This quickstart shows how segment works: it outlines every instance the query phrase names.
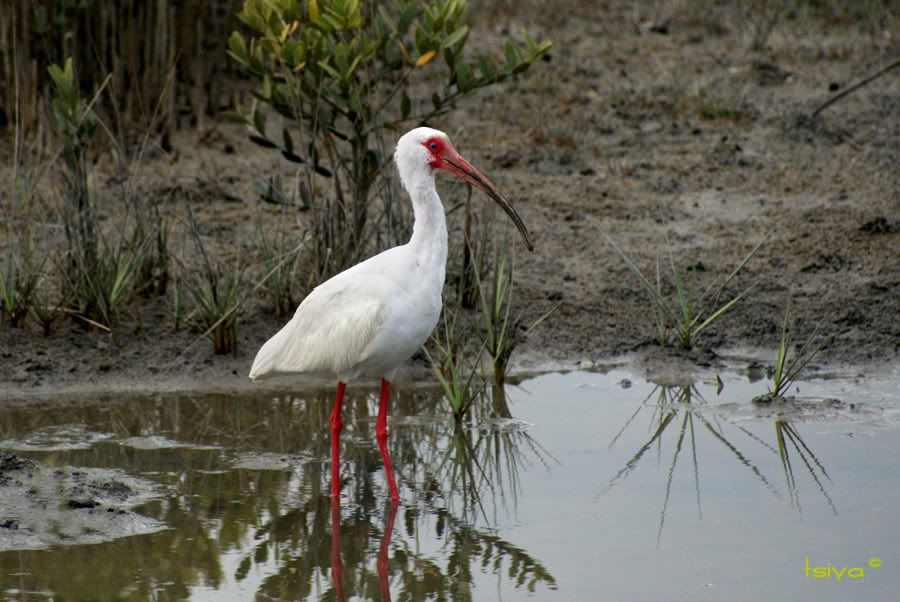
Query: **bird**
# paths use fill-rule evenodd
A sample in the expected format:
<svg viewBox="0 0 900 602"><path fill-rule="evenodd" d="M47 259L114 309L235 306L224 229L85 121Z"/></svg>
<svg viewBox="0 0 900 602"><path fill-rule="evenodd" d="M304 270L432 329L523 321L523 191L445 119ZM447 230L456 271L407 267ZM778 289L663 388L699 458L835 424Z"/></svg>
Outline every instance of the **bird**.
<svg viewBox="0 0 900 602"><path fill-rule="evenodd" d="M426 127L416 127L400 137L394 152L394 160L402 185L411 199L414 216L412 234L408 243L388 249L341 272L314 288L301 302L291 320L262 345L253 362L249 376L254 381L268 377L303 374L337 378L337 389L329 421L331 445L331 498L340 497L339 440L342 428L341 409L346 384L361 378L381 378L376 431L391 500L398 500L399 496L387 446L387 415L391 384L401 366L421 348L437 324L442 307L442 295L448 250L448 233L444 208L436 189L435 175L445 171L470 183L496 202L509 216L519 231L527 248L533 252L534 245L526 226L512 204L489 178L460 155L444 132Z"/></svg>

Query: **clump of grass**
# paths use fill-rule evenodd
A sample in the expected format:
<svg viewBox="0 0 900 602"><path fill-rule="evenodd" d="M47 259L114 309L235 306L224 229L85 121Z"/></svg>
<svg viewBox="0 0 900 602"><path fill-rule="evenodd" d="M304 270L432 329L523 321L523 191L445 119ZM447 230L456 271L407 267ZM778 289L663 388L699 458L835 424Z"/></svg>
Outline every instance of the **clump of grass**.
<svg viewBox="0 0 900 602"><path fill-rule="evenodd" d="M272 303L275 314L279 319L293 314L299 295L297 290L299 258L299 254L293 251L294 247L290 242L287 231L279 227L271 236L268 236L261 220L258 220L256 232L259 248L261 252L266 276L263 283L266 294Z"/></svg>
<svg viewBox="0 0 900 602"><path fill-rule="evenodd" d="M458 327L458 313L453 312L453 317L448 319L449 310L445 308L443 318L443 328L433 334L432 339L436 352L436 357L424 348L426 356L439 383L457 423L461 423L472 404L483 396L483 386L476 378L478 371L477 367L478 359L484 349L484 343L476 353L472 354L472 345L462 336Z"/></svg>
<svg viewBox="0 0 900 602"><path fill-rule="evenodd" d="M63 287L69 293L65 296L74 300L74 307L68 312L89 324L110 330L114 323L121 307L128 299L132 291L144 251L143 249L131 249L123 239L111 246L104 238L100 237L97 252L93 257L75 252L68 255L67 265L60 266L60 271L63 275Z"/></svg>
<svg viewBox="0 0 900 602"><path fill-rule="evenodd" d="M818 322L808 337L797 349L796 353L792 357L788 358L788 352L791 345L791 335L789 326L790 304L786 309L772 377L772 384L767 393L754 399L754 401L765 403L784 396L805 366L809 363L822 347L824 340L813 346L813 342L819 331L822 321Z"/></svg>
<svg viewBox="0 0 900 602"><path fill-rule="evenodd" d="M150 232L145 231L140 219L136 220L136 226L134 234L135 246L146 249L142 255L137 276L137 280L139 291L146 296L165 296L169 284L170 274L169 268L171 259L169 245L169 229L167 221L159 214L158 208L154 205L152 210L144 206L141 211L153 224Z"/></svg>
<svg viewBox="0 0 900 602"><path fill-rule="evenodd" d="M212 261L201 238L193 213L187 208L187 229L195 251L195 256L200 259L200 264L194 272L183 265L179 286L183 285L186 292L194 304L194 310L213 345L214 353L218 354L237 353L237 322L238 312L242 299L238 297L243 285L245 271L240 258L236 259L230 269Z"/></svg>
<svg viewBox="0 0 900 602"><path fill-rule="evenodd" d="M505 251L498 247L494 256L489 284L483 281L477 270L472 270L476 280L480 302L481 334L484 341L484 350L490 365L493 381L492 403L495 416L511 417L511 413L506 402L505 387L510 359L515 349L522 340L522 335L526 334L546 319L558 306L552 308L527 327L523 324L521 319L510 315L514 298L514 258L507 256Z"/></svg>
<svg viewBox="0 0 900 602"><path fill-rule="evenodd" d="M746 295L753 286L748 287L741 292L723 301L722 296L729 283L739 274L768 238L768 233L743 259L731 273L718 284L714 283L698 296L694 292L693 286L685 280L675 265L671 250L669 254L672 283L676 294L674 304L664 290L661 272L657 259L655 282L650 280L622 248L607 235L606 238L629 269L636 277L653 305L658 341L662 346L674 343L686 350L691 350L702 333Z"/></svg>
<svg viewBox="0 0 900 602"><path fill-rule="evenodd" d="M47 294L43 287L39 286L35 292L34 301L31 306L32 313L35 318L42 327L44 336L49 336L51 333L55 324L65 313L63 309L64 304L56 303L51 303Z"/></svg>
<svg viewBox="0 0 900 602"><path fill-rule="evenodd" d="M110 243L98 225L97 215L90 189L90 166L87 155L91 141L99 123L91 107L105 85L101 86L90 103L82 98L70 57L63 67L52 65L48 68L53 87L52 111L56 124L56 131L62 141L63 174L67 202L63 214L68 247L59 270L63 277L64 296L75 305L68 312L86 323L110 330L120 305L126 300L133 287L136 273L146 254L146 245L129 245L124 233L134 229L135 224L126 218L117 243Z"/></svg>
<svg viewBox="0 0 900 602"><path fill-rule="evenodd" d="M487 245L476 246L465 243L469 251L469 264L463 263L461 278L468 270L474 282L474 297L477 304L473 322L461 324L459 318L468 314L464 298L469 293L462 287L457 287L457 294L453 300L445 304L443 330L432 336L434 354L426 352L436 377L440 383L456 418L459 422L476 401L490 401L492 415L509 418L511 414L506 403L505 388L510 358L525 334L542 322L551 314L555 307L525 328L520 317L513 317L514 285L514 259L507 253L505 244L495 246L492 260L484 261ZM490 273L482 275L482 265ZM491 395L485 395L488 387L492 390Z"/></svg>
<svg viewBox="0 0 900 602"><path fill-rule="evenodd" d="M43 269L46 259L36 260L33 251L30 236L24 242L9 249L4 265L0 269L0 315L13 327L20 327L37 301L38 292L43 276Z"/></svg>
<svg viewBox="0 0 900 602"><path fill-rule="evenodd" d="M514 290L513 279L514 263L498 250L495 254L492 276L489 287L484 283L476 271L474 272L477 282L481 304L480 310L484 340L484 348L489 358L493 371L494 385L502 387L505 383L507 370L510 357L518 342L519 329L518 321L510 318L510 312Z"/></svg>

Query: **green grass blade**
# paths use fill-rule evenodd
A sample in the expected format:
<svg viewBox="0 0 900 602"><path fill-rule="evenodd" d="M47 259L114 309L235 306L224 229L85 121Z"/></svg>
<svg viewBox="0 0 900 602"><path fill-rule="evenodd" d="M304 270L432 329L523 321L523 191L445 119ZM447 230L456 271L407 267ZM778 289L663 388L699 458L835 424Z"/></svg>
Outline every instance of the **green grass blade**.
<svg viewBox="0 0 900 602"><path fill-rule="evenodd" d="M653 286L640 269L616 243L612 239L609 235L604 234L605 238L610 244L632 273L638 278L639 282L650 298L652 303L671 320L677 323L677 319L670 308L666 305L665 300L657 289Z"/></svg>
<svg viewBox="0 0 900 602"><path fill-rule="evenodd" d="M817 334L824 319L823 317L816 325L809 336L798 350L796 358L790 363L786 369L787 374L785 379L789 386L797 377L802 369L809 363L822 347L825 342L823 341L817 346L810 351L807 351L813 340Z"/></svg>
<svg viewBox="0 0 900 602"><path fill-rule="evenodd" d="M669 258L672 271L673 281L675 286L681 311L682 323L682 327L689 327L692 322L691 318L692 310L690 299L683 285L677 269L674 262L674 257L669 249Z"/></svg>
<svg viewBox="0 0 900 602"><path fill-rule="evenodd" d="M701 332L726 312L746 295L753 287L752 285L738 295L715 311L701 324L697 328L693 330L692 336L694 337L698 336Z"/></svg>
<svg viewBox="0 0 900 602"><path fill-rule="evenodd" d="M790 300L785 312L785 316L781 333L776 361L773 378L773 388L771 393L776 396L781 389L783 381L784 371L788 345L788 327L790 304Z"/></svg>
<svg viewBox="0 0 900 602"><path fill-rule="evenodd" d="M774 231L770 229L757 244L744 258L732 272L722 281L718 287L712 286L703 293L698 300L698 303L706 298L711 291L715 289L716 291L715 297L717 298L725 287L738 275L766 241L770 238Z"/></svg>

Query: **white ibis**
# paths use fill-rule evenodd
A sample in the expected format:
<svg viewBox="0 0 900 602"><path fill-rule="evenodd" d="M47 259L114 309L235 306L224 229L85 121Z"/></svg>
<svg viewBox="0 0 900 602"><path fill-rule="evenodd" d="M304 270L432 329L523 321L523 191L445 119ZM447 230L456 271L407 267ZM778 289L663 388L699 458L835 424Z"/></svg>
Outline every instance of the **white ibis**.
<svg viewBox="0 0 900 602"><path fill-rule="evenodd" d="M435 188L435 172L442 169L462 178L483 191L503 208L518 228L529 250L534 248L525 225L509 201L486 176L457 153L446 133L421 126L400 137L395 152L395 160L402 184L411 196L415 219L411 240L407 244L389 249L338 274L317 287L302 301L292 319L258 351L249 375L254 380L271 376L302 373L335 376L338 380L336 396L330 419L332 462L331 496L340 495L339 436L342 429L341 408L345 384L361 377L382 378L376 432L392 501L399 498L387 448L387 408L391 382L399 368L423 345L437 323L442 306L441 298L448 247L448 235L443 206Z"/></svg>

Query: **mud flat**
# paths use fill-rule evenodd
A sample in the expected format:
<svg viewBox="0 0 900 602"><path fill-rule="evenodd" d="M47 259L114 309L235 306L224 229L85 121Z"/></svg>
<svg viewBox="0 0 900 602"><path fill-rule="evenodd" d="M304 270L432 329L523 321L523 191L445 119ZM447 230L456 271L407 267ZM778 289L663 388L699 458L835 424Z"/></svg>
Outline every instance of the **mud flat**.
<svg viewBox="0 0 900 602"><path fill-rule="evenodd" d="M164 523L134 512L133 508L159 496L158 486L143 479L129 475L120 470L85 467L54 467L5 451L0 453L0 551L7 550L40 549L63 545L95 544L133 535L152 533L167 528Z"/></svg>

